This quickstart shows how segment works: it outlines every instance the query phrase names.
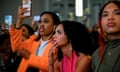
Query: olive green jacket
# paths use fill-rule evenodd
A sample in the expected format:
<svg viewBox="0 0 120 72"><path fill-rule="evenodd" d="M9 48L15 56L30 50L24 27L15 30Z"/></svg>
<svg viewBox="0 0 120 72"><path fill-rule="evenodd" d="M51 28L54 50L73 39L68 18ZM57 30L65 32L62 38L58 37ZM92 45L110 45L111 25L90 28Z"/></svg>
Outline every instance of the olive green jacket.
<svg viewBox="0 0 120 72"><path fill-rule="evenodd" d="M109 41L106 43L104 53L102 59L101 57L101 61L99 56L98 54L98 50L100 49L98 49L93 53L92 58L92 67L94 71L95 72L120 72L120 39L116 40L113 40Z"/></svg>

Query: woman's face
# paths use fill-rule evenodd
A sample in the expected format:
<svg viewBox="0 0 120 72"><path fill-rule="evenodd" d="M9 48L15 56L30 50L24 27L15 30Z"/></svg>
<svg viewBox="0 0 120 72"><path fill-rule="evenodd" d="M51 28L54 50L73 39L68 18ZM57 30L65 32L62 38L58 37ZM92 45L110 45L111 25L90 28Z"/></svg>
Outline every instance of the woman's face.
<svg viewBox="0 0 120 72"><path fill-rule="evenodd" d="M10 55L11 51L11 45L9 39L5 39L7 40L3 41L2 45L0 47L0 54L1 56L5 56Z"/></svg>
<svg viewBox="0 0 120 72"><path fill-rule="evenodd" d="M41 16L39 23L39 32L41 36L49 36L53 31L54 27L54 23L51 15L49 14L45 14Z"/></svg>
<svg viewBox="0 0 120 72"><path fill-rule="evenodd" d="M63 25L61 24L59 24L56 29L55 32L54 39L58 47L61 47L66 45L67 43L68 45L68 40L66 35L64 31Z"/></svg>
<svg viewBox="0 0 120 72"><path fill-rule="evenodd" d="M120 33L120 9L113 3L109 3L104 9L102 13L101 19L102 21L101 22L103 30L103 31L109 35L110 34L111 35L112 34L116 34Z"/></svg>
<svg viewBox="0 0 120 72"><path fill-rule="evenodd" d="M28 29L24 26L22 26L22 33L23 37L28 38L29 38L29 33Z"/></svg>

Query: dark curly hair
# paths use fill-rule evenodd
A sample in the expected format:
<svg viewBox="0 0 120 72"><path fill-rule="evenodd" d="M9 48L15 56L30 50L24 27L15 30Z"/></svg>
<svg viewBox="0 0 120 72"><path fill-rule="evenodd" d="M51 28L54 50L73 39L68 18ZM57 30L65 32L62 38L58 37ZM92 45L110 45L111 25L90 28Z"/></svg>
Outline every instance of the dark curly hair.
<svg viewBox="0 0 120 72"><path fill-rule="evenodd" d="M63 25L64 31L69 41L70 42L71 42L73 50L76 52L77 56L79 56L79 53L89 54L93 54L92 53L91 49L92 50L91 48L93 47L90 36L89 37L89 33L86 27L84 27L86 26L80 23L81 22L71 21L62 21L61 24ZM58 49L58 60L60 61L62 59L63 55L61 50L60 49L59 47Z"/></svg>

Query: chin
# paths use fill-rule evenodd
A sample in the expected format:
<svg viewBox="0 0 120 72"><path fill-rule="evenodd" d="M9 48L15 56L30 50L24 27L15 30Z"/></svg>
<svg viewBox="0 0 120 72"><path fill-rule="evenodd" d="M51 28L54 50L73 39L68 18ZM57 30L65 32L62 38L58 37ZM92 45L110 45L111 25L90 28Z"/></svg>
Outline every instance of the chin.
<svg viewBox="0 0 120 72"><path fill-rule="evenodd" d="M115 33L119 31L116 30L109 30L105 31L109 34L111 33Z"/></svg>

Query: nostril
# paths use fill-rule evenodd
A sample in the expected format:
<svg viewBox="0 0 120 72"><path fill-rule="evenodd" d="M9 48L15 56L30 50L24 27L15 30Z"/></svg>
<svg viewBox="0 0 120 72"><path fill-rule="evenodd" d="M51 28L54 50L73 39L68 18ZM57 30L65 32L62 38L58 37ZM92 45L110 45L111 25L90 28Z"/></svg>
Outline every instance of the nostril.
<svg viewBox="0 0 120 72"><path fill-rule="evenodd" d="M108 20L114 20L114 18L108 18Z"/></svg>

